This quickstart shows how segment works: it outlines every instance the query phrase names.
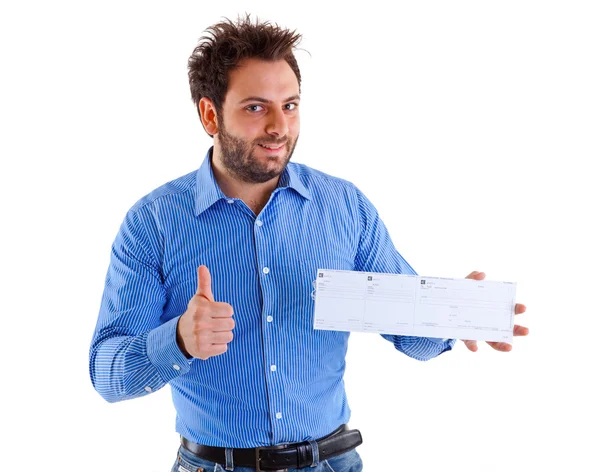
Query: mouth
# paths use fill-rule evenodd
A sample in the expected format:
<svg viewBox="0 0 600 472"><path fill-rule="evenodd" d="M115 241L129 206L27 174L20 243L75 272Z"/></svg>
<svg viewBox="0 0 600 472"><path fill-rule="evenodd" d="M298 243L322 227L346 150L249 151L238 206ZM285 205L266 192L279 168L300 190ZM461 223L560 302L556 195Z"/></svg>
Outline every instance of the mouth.
<svg viewBox="0 0 600 472"><path fill-rule="evenodd" d="M258 144L259 147L263 149L268 153L275 153L283 149L285 145L285 143L281 144Z"/></svg>

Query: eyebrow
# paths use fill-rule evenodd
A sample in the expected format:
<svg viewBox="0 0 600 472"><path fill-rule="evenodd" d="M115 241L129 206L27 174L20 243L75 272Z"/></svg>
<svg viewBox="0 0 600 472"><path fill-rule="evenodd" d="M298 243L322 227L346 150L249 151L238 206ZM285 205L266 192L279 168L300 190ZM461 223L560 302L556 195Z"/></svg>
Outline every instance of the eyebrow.
<svg viewBox="0 0 600 472"><path fill-rule="evenodd" d="M256 102L268 104L272 103L272 101L258 96L250 96L240 101L239 104L245 103L248 102ZM296 100L300 100L300 96L296 94L289 97L284 100L284 102L288 102Z"/></svg>

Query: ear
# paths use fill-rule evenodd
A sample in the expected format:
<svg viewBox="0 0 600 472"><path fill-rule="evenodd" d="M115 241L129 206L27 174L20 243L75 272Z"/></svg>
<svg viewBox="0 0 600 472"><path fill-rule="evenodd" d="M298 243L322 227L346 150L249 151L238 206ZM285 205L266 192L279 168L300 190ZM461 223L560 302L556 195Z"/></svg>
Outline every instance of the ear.
<svg viewBox="0 0 600 472"><path fill-rule="evenodd" d="M206 97L200 99L198 106L201 119L203 126L208 134L213 135L217 134L218 130L216 108L211 100Z"/></svg>

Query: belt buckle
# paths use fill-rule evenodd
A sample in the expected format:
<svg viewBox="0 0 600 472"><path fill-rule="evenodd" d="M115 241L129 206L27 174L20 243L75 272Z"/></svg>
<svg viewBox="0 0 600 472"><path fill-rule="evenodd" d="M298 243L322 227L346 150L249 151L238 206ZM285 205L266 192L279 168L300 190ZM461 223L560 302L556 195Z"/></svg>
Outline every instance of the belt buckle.
<svg viewBox="0 0 600 472"><path fill-rule="evenodd" d="M255 468L256 472L267 472L260 468L260 459L261 461L260 452L262 450L274 450L288 448L288 444L283 444L279 445L262 447L255 447ZM287 469L282 469L272 470L268 472L286 472L289 470Z"/></svg>

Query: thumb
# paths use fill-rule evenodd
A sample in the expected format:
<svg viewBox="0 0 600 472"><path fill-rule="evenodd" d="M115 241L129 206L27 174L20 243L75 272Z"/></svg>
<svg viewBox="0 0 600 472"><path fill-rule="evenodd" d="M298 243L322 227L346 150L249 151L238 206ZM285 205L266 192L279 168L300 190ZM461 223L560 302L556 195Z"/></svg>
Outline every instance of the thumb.
<svg viewBox="0 0 600 472"><path fill-rule="evenodd" d="M485 279L486 274L484 272L474 271L464 278L476 280L481 280Z"/></svg>
<svg viewBox="0 0 600 472"><path fill-rule="evenodd" d="M214 302L214 299L211 288L211 278L209 270L205 265L198 266L198 285L196 295L202 296L210 301Z"/></svg>

